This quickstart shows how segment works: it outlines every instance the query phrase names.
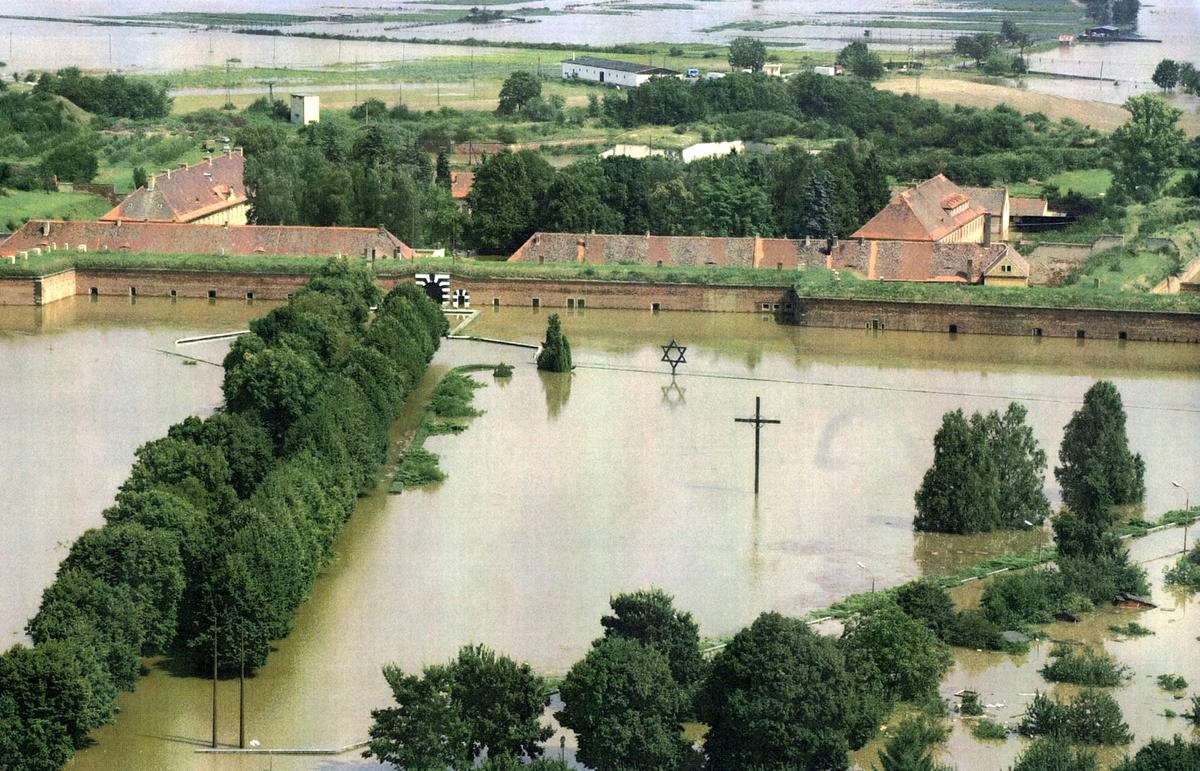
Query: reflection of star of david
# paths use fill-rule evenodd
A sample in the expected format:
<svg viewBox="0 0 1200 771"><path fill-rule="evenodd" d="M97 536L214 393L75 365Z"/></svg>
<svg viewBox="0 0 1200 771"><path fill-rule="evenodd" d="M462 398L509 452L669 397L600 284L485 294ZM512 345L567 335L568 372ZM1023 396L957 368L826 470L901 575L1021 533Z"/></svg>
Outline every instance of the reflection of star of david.
<svg viewBox="0 0 1200 771"><path fill-rule="evenodd" d="M685 395L686 389L679 386L673 377L670 385L662 386L663 401L672 407L685 403Z"/></svg>
<svg viewBox="0 0 1200 771"><path fill-rule="evenodd" d="M678 344L673 338L670 344L662 346L663 354L661 361L670 363L673 375L677 366L682 363L687 363L684 355L686 351L686 347Z"/></svg>

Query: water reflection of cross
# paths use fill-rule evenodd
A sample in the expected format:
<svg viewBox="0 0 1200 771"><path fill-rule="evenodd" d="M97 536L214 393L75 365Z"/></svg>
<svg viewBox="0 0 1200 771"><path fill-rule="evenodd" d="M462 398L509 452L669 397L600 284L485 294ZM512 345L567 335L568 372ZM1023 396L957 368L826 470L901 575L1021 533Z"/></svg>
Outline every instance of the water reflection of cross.
<svg viewBox="0 0 1200 771"><path fill-rule="evenodd" d="M674 338L669 345L665 345L661 346L663 353L661 360L670 364L673 377L677 366L682 363L687 363L684 354L687 348L679 345Z"/></svg>
<svg viewBox="0 0 1200 771"><path fill-rule="evenodd" d="M753 423L755 426L755 457L754 490L756 496L759 491L760 442L760 434L762 425L767 424L781 424L780 420L761 418L761 397L756 397L756 410L754 418L736 418L734 422Z"/></svg>

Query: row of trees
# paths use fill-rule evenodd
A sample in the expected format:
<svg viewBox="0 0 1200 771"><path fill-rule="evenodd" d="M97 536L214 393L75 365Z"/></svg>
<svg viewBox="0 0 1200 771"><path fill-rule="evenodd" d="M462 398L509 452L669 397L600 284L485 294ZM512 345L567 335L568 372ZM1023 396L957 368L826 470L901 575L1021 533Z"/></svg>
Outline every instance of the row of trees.
<svg viewBox="0 0 1200 771"><path fill-rule="evenodd" d="M109 74L99 77L85 75L76 67L68 67L53 73L42 73L33 91L59 95L85 110L100 116L136 119L153 119L166 117L170 112L172 99L168 94L169 83L163 82L156 84L145 81L133 80L117 74Z"/></svg>
<svg viewBox="0 0 1200 771"><path fill-rule="evenodd" d="M1163 90L1170 91L1180 86L1186 94L1200 94L1200 71L1192 64L1188 62L1178 62L1172 59L1163 59L1158 63L1152 76L1152 81Z"/></svg>
<svg viewBox="0 0 1200 771"><path fill-rule="evenodd" d="M1099 25L1107 25L1136 26L1138 15L1140 11L1140 0L1085 0L1086 14Z"/></svg>
<svg viewBox="0 0 1200 771"><path fill-rule="evenodd" d="M600 619L604 633L569 671L560 688L564 706L557 714L558 722L577 733L577 760L600 771L636 768L696 768L703 760L681 734L684 720L700 720L709 726L702 758L711 768L845 768L848 748L865 744L897 701L920 701L932 695L952 660L948 649L927 627L884 598L848 622L840 639L818 635L802 620L767 612L737 634L709 663L700 653L698 628L690 614L676 609L670 596L655 588L612 598L613 613ZM389 667L385 672L398 706L373 712L371 755L409 767L465 768L487 748L487 756L539 756L545 736L532 716L547 700L535 700L536 684L511 676L515 666L501 657L493 660L487 683L513 682L506 692L495 686L472 691L495 701L489 714L505 717L509 731L479 729L481 710L461 696L455 662L445 668L426 668L424 678L411 678ZM464 716L465 732L461 730L454 709Z"/></svg>
<svg viewBox="0 0 1200 771"><path fill-rule="evenodd" d="M728 236L847 236L887 203L889 193L880 162L869 146L853 141L840 143L817 158L797 149L761 156L730 156L687 163L663 157L640 159L621 157L580 161L557 171L535 151L503 152L485 159L477 171L473 189L467 199L471 213L465 224L466 241L479 251L510 254L535 231Z"/></svg>
<svg viewBox="0 0 1200 771"><path fill-rule="evenodd" d="M292 301L251 324L252 332L236 340L225 361L225 409L204 420L192 417L172 427L166 436L143 445L102 526L76 540L27 628L34 647L16 645L0 657L0 757L11 768L58 768L86 741L87 733L113 717L117 692L135 688L143 655L171 654L194 666L234 672L264 664L272 641L287 635L293 613L304 600L360 490L371 482L386 453L388 428L432 354L447 325L439 309L415 286L403 284L382 300L369 272L332 261ZM368 325L368 307L380 306Z"/></svg>
<svg viewBox="0 0 1200 771"><path fill-rule="evenodd" d="M384 225L408 242L464 245L483 252L508 253L536 230L677 234L797 236L848 235L888 201L887 178L923 178L943 171L964 184L1043 176L1065 169L1098 164L1097 135L1090 130L1008 110L943 109L934 102L880 92L860 81L809 75L786 82L758 74L734 73L723 79L690 84L676 79L656 79L636 89L606 96L600 118L618 123L680 125L696 121L725 126L737 137L792 135L837 141L816 159L797 149L754 157L717 159L686 165L662 158L583 161L557 172L535 152L502 153L482 160L468 214L461 214L443 186L430 184L428 156L420 149L436 138L429 132L454 118L448 111L422 116L378 103L358 115L370 123L331 119L307 127L293 140L280 125L256 119L234 132L235 141L247 149L247 183L259 223ZM506 108L520 117L536 95L512 82ZM464 126L435 141L476 135L476 128Z"/></svg>

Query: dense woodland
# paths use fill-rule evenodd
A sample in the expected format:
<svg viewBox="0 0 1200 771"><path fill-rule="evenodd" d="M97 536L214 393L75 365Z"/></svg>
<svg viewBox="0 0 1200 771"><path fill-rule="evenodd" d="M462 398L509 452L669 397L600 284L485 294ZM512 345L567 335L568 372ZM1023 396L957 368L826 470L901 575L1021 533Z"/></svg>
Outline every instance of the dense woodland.
<svg viewBox="0 0 1200 771"><path fill-rule="evenodd" d="M386 452L390 426L448 327L440 310L415 285L402 285L382 299L370 273L337 261L321 271L288 304L251 323L251 333L237 339L225 360L225 408L206 419L189 418L171 428L166 436L143 445L102 526L85 532L72 546L27 629L34 646L16 645L0 656L0 765L13 769L57 769L87 742L87 733L115 717L117 692L135 689L144 657L164 655L200 671L252 671L266 662L272 640L283 638L317 574L330 558L334 539L353 510L358 492L373 483Z"/></svg>

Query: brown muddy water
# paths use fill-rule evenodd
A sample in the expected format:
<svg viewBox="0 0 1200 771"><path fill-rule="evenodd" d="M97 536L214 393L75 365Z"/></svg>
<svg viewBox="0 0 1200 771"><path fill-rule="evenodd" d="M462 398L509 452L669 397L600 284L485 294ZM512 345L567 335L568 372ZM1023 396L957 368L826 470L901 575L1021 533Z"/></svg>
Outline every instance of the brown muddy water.
<svg viewBox="0 0 1200 771"><path fill-rule="evenodd" d="M612 593L659 585L695 616L705 636L731 635L766 608L799 615L850 594L975 562L983 555L1037 544L1044 531L978 538L918 537L911 531L912 494L931 458L931 439L945 411L1002 409L1014 398L1026 405L1035 433L1051 458L1084 391L1099 377L1114 380L1126 401L1131 445L1147 459L1147 516L1184 503L1171 479L1200 492L1200 359L1194 346L792 328L752 315L588 311L562 315L578 369L571 375L537 374L529 350L468 341L445 341L434 368L505 360L517 368L511 381L499 384L484 372L475 405L486 412L463 434L429 440L449 478L437 487L396 495L368 494L337 543L337 555L266 666L247 684L247 736L266 748L340 749L366 739L370 711L390 698L379 667L392 661L410 671L451 658L461 644L479 641L549 674L562 673L587 651ZM1 419L6 477L39 492L0 502L5 525L3 603L6 634L14 641L71 540L94 523L127 473L133 449L187 413L211 411L219 397L220 370L157 352L188 332L236 328L258 307L76 300L39 328L30 309L0 312L0 382L11 397ZM154 664L136 692L122 697L118 722L97 731L72 768L333 768L371 766L353 750L321 756L200 754L211 734L210 682L171 674ZM1174 671L1197 684L1195 600L1155 589L1163 608L1136 617L1155 637L1104 645L1128 653L1136 678L1118 693L1139 742L1185 727L1162 717L1153 676ZM1020 712L1049 648L1041 645L1023 659L963 652L942 691L976 686L1001 719ZM546 312L489 308L467 329L474 335L533 342L544 334ZM956 729L945 759L963 768L1005 768L1020 750L1020 740L984 747ZM762 429L761 495L753 496L753 429L733 420L751 415L760 396L764 416L783 421ZM220 743L237 743L236 681L220 683ZM673 382L659 347L674 338L689 349ZM1143 541L1155 556L1179 547L1175 530ZM1102 618L1054 635L1105 634Z"/></svg>

